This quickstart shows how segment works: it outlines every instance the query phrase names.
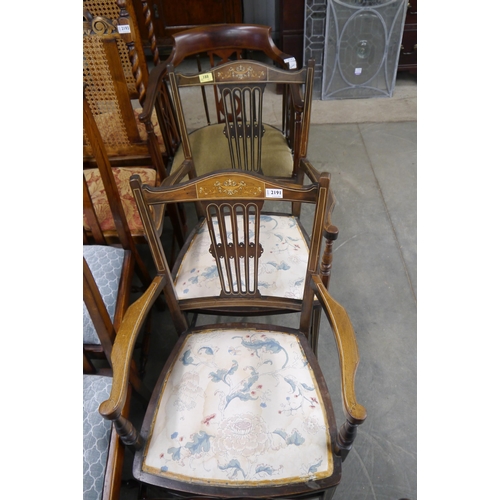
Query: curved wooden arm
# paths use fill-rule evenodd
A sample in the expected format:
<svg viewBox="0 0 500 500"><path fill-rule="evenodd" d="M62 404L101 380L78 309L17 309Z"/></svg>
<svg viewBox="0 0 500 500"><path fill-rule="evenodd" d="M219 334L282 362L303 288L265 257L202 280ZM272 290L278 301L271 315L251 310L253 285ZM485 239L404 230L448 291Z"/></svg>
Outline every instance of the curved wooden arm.
<svg viewBox="0 0 500 500"><path fill-rule="evenodd" d="M360 425L366 418L366 409L356 401L355 388L355 376L359 360L357 345L354 331L348 315L345 309L331 297L322 282L321 278L317 275L312 275L313 287L319 300L323 307L334 333L338 349L341 373L344 410L347 420L354 425Z"/></svg>
<svg viewBox="0 0 500 500"><path fill-rule="evenodd" d="M105 418L111 420L115 420L120 417L126 401L130 368L134 348L137 337L142 326L150 309L162 290L165 283L165 276L157 276L143 295L128 308L116 337L111 354L111 359L113 374L113 381L110 395L107 401L102 402L99 408L100 414Z"/></svg>
<svg viewBox="0 0 500 500"><path fill-rule="evenodd" d="M161 184L162 187L177 184L183 181L186 176L189 176L190 179L196 177L196 173L193 160L191 159L185 159L182 163L178 169L173 173L166 178Z"/></svg>
<svg viewBox="0 0 500 500"><path fill-rule="evenodd" d="M149 74L148 85L147 84L145 99L142 105L142 111L139 116L139 120L144 123L148 118L151 119L151 118L158 95L160 91L160 87L163 83L163 79L167 73L166 62L163 62L154 67Z"/></svg>
<svg viewBox="0 0 500 500"><path fill-rule="evenodd" d="M336 202L335 197L330 187L328 201L328 205L326 211L326 217L324 227L323 236L328 240L336 240L339 232L337 227L332 223L331 218ZM300 160L299 167L312 182L318 182L321 175L319 171L305 158Z"/></svg>

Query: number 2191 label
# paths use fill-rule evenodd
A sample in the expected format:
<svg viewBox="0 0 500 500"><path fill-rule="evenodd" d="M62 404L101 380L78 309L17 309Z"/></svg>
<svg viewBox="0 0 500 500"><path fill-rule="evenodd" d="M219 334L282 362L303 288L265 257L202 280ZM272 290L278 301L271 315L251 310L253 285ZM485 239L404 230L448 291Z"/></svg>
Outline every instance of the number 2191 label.
<svg viewBox="0 0 500 500"><path fill-rule="evenodd" d="M266 188L266 197L269 198L283 198L283 190L281 189L272 189Z"/></svg>

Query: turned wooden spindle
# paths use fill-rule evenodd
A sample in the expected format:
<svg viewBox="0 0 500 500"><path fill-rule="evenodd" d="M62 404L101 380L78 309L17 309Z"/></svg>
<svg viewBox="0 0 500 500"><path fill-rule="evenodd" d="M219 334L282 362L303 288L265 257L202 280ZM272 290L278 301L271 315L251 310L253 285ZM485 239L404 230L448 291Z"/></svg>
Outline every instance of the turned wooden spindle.
<svg viewBox="0 0 500 500"><path fill-rule="evenodd" d="M324 286L328 289L331 273L333 257L333 241L338 237L338 232L330 232L324 231L323 235L325 242L325 247L323 252L321 261L320 266L320 273Z"/></svg>
<svg viewBox="0 0 500 500"><path fill-rule="evenodd" d="M146 0L141 0L143 12L145 23L148 33L148 39L150 43L151 47L150 48L153 55L153 62L156 67L159 62L159 52L153 26L152 19L151 10L150 12L149 6Z"/></svg>
<svg viewBox="0 0 500 500"><path fill-rule="evenodd" d="M351 450L351 449L357 433L357 429L358 425L350 423L347 419L346 421L339 430L337 436L337 440L335 446L335 453L341 456L343 462Z"/></svg>
<svg viewBox="0 0 500 500"><path fill-rule="evenodd" d="M129 59L132 66L132 70L135 80L135 84L138 95L139 103L143 106L146 94L146 89L144 83L144 76L140 67L138 53L135 44L135 36L133 23L131 22L129 13L126 9L126 0L115 0L120 10L120 15L118 19L118 26L129 26L129 33L121 33L122 38L127 46L129 54Z"/></svg>
<svg viewBox="0 0 500 500"><path fill-rule="evenodd" d="M138 450L142 448L144 441L131 422L124 417L120 415L114 422L116 430L122 441L126 445L131 446Z"/></svg>

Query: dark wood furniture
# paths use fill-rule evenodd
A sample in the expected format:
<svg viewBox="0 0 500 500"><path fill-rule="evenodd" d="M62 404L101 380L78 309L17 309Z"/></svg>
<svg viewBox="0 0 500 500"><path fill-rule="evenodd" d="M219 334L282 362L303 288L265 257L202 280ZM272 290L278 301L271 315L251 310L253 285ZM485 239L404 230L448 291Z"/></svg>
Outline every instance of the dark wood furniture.
<svg viewBox="0 0 500 500"><path fill-rule="evenodd" d="M279 46L285 52L290 54L295 57L299 68L303 66L304 40L305 8L305 0L279 0L279 13L280 37Z"/></svg>
<svg viewBox="0 0 500 500"><path fill-rule="evenodd" d="M407 8L402 40L401 48L398 65L398 71L407 71L416 74L417 70L417 0L409 0Z"/></svg>
<svg viewBox="0 0 500 500"><path fill-rule="evenodd" d="M212 221L203 205L196 203L199 211L199 221L192 230L171 271L175 285L173 290L169 292L178 298L180 308L186 312L235 316L243 315L254 316L284 314L300 311L307 292L304 288L309 273L314 271L321 275L326 287L329 283L333 239L337 237L338 229L329 222L335 199L330 191L326 190L326 205L315 209L323 210L324 216L320 221L314 219L304 226L297 216L285 213L283 207L285 198L281 189L275 193L275 212L268 206L259 223L246 221L243 242L250 226L256 252L259 246L255 236L259 233L266 253L257 255L237 253L239 258L254 259L240 264L235 254L230 255L236 260L229 262L209 246L214 233ZM233 264L240 267L248 275L251 267L254 279L258 281L264 295L270 295L263 301L255 300L255 305L244 307L236 301L225 302L216 298L226 294L228 283L239 282L239 278L230 276ZM131 184L140 214L147 229L148 240L155 263L164 262L164 252L159 232L154 229L157 225L155 213L150 211L140 193L147 193L146 185L142 184L138 175L131 178ZM223 170L227 183L213 188L221 196L241 193L255 194L258 211L262 208L259 201L266 193L244 189L245 178L241 176L242 170ZM186 160L179 172L168 179L163 185L176 185L180 178L205 179L207 175L199 177L195 175L192 160ZM314 317L311 333L313 349L316 349L319 326L319 304L313 301ZM319 174L310 164L312 185L318 185ZM232 239L244 230L233 227L225 229ZM164 201L155 209L161 211L174 201ZM323 234L325 243L320 263L321 240ZM291 203L302 203L302 199L297 196ZM193 202L192 198L183 200L179 195L179 202ZM245 287L249 287L248 276L244 278ZM220 182L209 177L207 183ZM234 252L239 243L233 240ZM322 226L321 234L314 231ZM289 183L296 190L299 185ZM251 289L260 296L255 286ZM218 227L222 229L223 225L219 220ZM240 214L244 219L247 214ZM248 214L255 217L259 214Z"/></svg>
<svg viewBox="0 0 500 500"><path fill-rule="evenodd" d="M289 71L251 60L243 60L237 64L230 62L218 65L214 68L194 75L175 73L173 65L167 65L173 99L178 119L184 159L193 159L198 175L222 168L230 168L254 171L270 176L302 181L303 173L300 169L300 160L306 157L308 141L312 100L312 79L314 71L314 61L310 61L306 68L296 71ZM180 90L185 87L215 88L216 94L216 124L205 127L189 134ZM272 85L286 85L286 94L290 104L285 102L281 130L264 123L265 89ZM210 136L210 150L204 146ZM176 171L175 157L172 172Z"/></svg>
<svg viewBox="0 0 500 500"><path fill-rule="evenodd" d="M261 212L262 204L277 201L273 194L281 193L283 201L309 203L315 206L314 228L311 238L311 249L298 328L294 329L263 323L221 323L189 328L184 306L175 293L174 279L168 268L157 235L151 230L150 237L158 273L144 295L130 307L113 348L113 385L110 397L100 405L101 416L115 422L125 443L135 447L134 476L141 482L162 487L173 493L214 497L323 497L334 489L340 481L342 463L352 446L357 428L366 418L366 409L356 401L354 382L358 358L355 336L347 312L329 295L317 270L323 221L326 217L329 197L329 175L323 173L317 182L305 187L277 181L241 171L220 171L186 183L173 185L167 180L161 188L144 187L136 176L131 180L141 213L153 225L152 213L165 204L191 201L201 203L208 219L214 222L210 236L210 249L228 273L226 282L221 278L221 296L200 298L196 306L205 309L238 308L260 310L298 305L293 299L277 299L268 295L250 270L258 267L266 248L261 232L249 230L251 220L258 229L264 216ZM172 320L180 336L159 378L139 434L121 414L133 346L146 313L163 290L169 302ZM331 327L339 351L341 387L346 422L338 431L329 393L311 344L310 332L314 297L319 300Z"/></svg>
<svg viewBox="0 0 500 500"><path fill-rule="evenodd" d="M140 119L146 121L146 116L152 112L153 102L162 92L167 94L167 81L169 64L176 71L181 71L180 65L193 56L205 56L205 71L198 63L198 69L204 78L213 78L214 66L220 69L220 64L231 59L242 60L246 57L263 59L283 68L296 68L296 60L277 48L272 40L270 27L258 25L235 25L227 24L189 30L173 35L174 44L169 59L152 70L148 96ZM267 125L259 133L262 139L262 149L257 150L255 158L262 158L262 173L301 181L300 159L306 157L311 111L311 79L313 72L312 61L306 70L277 73L272 67L265 67L265 72L272 71L274 76L267 83L284 85L281 130ZM180 93L175 90L180 83L171 80L171 88L175 95L177 118L181 132L183 148L178 150L173 160L172 173L176 170L186 157L194 158L198 175L219 168L238 167L238 162L231 160L228 140L224 134L225 118L219 91L220 85L216 86L208 81L189 84L199 86L203 93L206 86L213 89L215 104L208 103L204 92L204 110L207 117L207 127L200 127L188 135L188 128L192 127L188 121L190 117L183 111ZM234 74L231 78L233 84L242 83L241 76ZM252 79L244 78L246 86ZM202 113L201 102L197 116ZM210 117L213 107L216 113ZM237 117L239 124L244 123Z"/></svg>
<svg viewBox="0 0 500 500"><path fill-rule="evenodd" d="M149 19L156 35L156 42L159 47L170 47L172 43L172 35L180 31L200 26L224 23L243 23L243 13L242 0L187 0L180 2L169 0L133 0L136 14L139 21L142 40L147 47L150 43L147 26Z"/></svg>
<svg viewBox="0 0 500 500"><path fill-rule="evenodd" d="M305 0L280 0L279 5L279 12L280 34L279 47L284 51L292 55L297 59L298 67L303 64L305 11ZM399 56L398 71L409 71L416 74L417 66L417 0L409 0L407 10L403 34L401 51Z"/></svg>

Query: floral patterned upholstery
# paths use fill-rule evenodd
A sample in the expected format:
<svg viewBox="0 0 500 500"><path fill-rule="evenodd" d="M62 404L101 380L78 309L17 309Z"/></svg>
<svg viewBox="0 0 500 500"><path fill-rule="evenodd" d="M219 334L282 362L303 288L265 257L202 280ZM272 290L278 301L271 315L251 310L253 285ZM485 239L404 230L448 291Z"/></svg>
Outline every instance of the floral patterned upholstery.
<svg viewBox="0 0 500 500"><path fill-rule="evenodd" d="M98 410L100 403L109 397L112 381L111 377L92 375L83 375L83 500L101 500L111 432L111 422L103 419Z"/></svg>
<svg viewBox="0 0 500 500"><path fill-rule="evenodd" d="M263 248L263 252L259 260L258 283L259 291L264 295L302 299L305 278L309 253L307 241L304 235L296 217L288 216L265 215L261 213L260 226L260 242ZM203 221L184 256L175 279L175 288L179 299L219 296L221 289L219 277L215 259L209 252L211 241L206 221ZM254 221L250 219L250 233L253 233Z"/></svg>
<svg viewBox="0 0 500 500"><path fill-rule="evenodd" d="M297 336L292 334L250 329L211 330L188 334L167 376L153 420L154 424L147 442L147 452L142 465L145 472L180 480L199 481L210 481L212 485L253 486L269 480L291 483L329 476L334 471L329 429L317 382Z"/></svg>
<svg viewBox="0 0 500 500"><path fill-rule="evenodd" d="M151 185L156 185L156 170L146 167L114 167L112 170L130 230L133 235L143 234L143 227L129 183L130 177L135 174L140 175L143 183ZM97 168L84 170L85 179L88 185L92 201L100 226L103 231L111 231L115 230L115 226L100 173ZM89 232L90 228L84 214L83 219L83 228Z"/></svg>
<svg viewBox="0 0 500 500"><path fill-rule="evenodd" d="M107 246L93 245L83 245L83 255L86 260L104 302L109 315L112 321L114 319L116 303L125 253L124 249ZM100 341L85 303L83 301L83 344L90 344L99 345Z"/></svg>

